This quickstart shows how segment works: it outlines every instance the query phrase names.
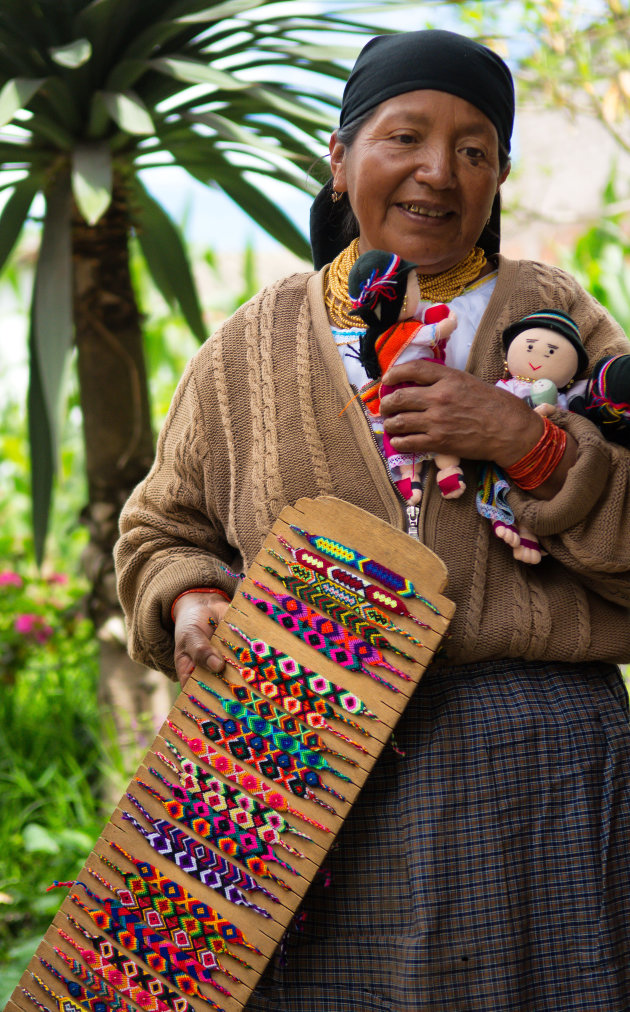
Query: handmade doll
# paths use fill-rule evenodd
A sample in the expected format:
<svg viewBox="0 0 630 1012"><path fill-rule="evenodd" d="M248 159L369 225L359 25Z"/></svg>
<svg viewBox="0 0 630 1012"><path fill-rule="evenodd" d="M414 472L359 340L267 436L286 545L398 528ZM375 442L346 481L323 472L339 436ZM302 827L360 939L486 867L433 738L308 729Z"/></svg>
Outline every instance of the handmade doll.
<svg viewBox="0 0 630 1012"><path fill-rule="evenodd" d="M587 385L586 380L574 385L575 376L586 369L588 360L577 326L569 316L558 310L542 310L527 315L506 328L503 334L506 376L495 385L527 400L536 411L544 415L551 414L556 407L572 409L572 400L583 395ZM493 523L494 533L512 547L514 556L521 561L534 564L541 560L542 551L535 535L524 527L494 519Z"/></svg>
<svg viewBox="0 0 630 1012"><path fill-rule="evenodd" d="M607 440L630 449L630 353L599 360L593 368L584 393L575 395L570 400L569 405L571 410L586 417L596 424Z"/></svg>
<svg viewBox="0 0 630 1012"><path fill-rule="evenodd" d="M446 345L457 325L456 315L446 305L421 301L419 284L414 264L394 254L379 250L372 250L360 256L350 272L348 288L353 307L351 312L365 321L367 330L360 340L359 357L372 383L361 392L361 399L371 414L377 418L380 413L380 398L396 388L382 384L380 378L390 366L421 358L444 363ZM441 454L414 455L397 453L384 432L383 449L394 481L405 499L413 506L421 499L419 468L422 461L432 457L437 467L437 484L444 498L457 498L465 491L465 485L458 457Z"/></svg>

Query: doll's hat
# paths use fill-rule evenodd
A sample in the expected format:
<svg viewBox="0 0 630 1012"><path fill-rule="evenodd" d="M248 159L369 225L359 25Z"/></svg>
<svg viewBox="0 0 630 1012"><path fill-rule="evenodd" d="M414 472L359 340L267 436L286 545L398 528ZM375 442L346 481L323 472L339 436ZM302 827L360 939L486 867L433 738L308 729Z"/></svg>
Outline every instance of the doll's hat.
<svg viewBox="0 0 630 1012"><path fill-rule="evenodd" d="M415 263L405 260L393 253L381 250L370 250L359 257L353 266L348 277L348 291L352 305L351 314L358 315L362 309L373 309L380 299L395 303L399 299L399 305L394 318L397 314L402 303L403 295L398 287L400 280L406 278L409 272L417 266Z"/></svg>
<svg viewBox="0 0 630 1012"><path fill-rule="evenodd" d="M544 309L529 314L507 327L503 332L503 343L506 353L509 346L516 336L526 330L536 328L549 329L558 333L568 339L576 351L578 359L578 373L584 372L588 365L588 356L581 339L579 330L573 319L562 311L555 309Z"/></svg>

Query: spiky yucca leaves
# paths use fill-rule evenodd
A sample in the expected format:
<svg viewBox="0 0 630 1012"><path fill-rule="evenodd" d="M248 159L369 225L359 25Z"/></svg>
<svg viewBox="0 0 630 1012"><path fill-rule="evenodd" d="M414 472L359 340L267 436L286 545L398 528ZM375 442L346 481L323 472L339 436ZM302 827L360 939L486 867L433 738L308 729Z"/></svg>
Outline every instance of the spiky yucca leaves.
<svg viewBox="0 0 630 1012"><path fill-rule="evenodd" d="M265 180L272 178L308 191L315 185L307 174L330 127L335 100L326 88L326 78L344 78L346 71L339 61L354 54L334 45L335 34L373 32L340 14L314 15L296 0L281 5L264 0L5 0L0 4L0 190L11 193L0 215L0 270L4 265L27 219L36 193L44 195L45 213L34 284L30 334L31 380L29 394L35 541L39 559L43 554L57 449L61 392L67 354L76 337L85 427L90 501L110 513L114 532L117 509L151 462L152 442L139 316L127 268L127 237L133 228L156 284L170 305L178 305L193 333L203 341L205 329L186 251L176 228L138 176L143 167L176 164L204 183L218 186L278 240L300 255L308 255L306 239L266 192Z"/></svg>

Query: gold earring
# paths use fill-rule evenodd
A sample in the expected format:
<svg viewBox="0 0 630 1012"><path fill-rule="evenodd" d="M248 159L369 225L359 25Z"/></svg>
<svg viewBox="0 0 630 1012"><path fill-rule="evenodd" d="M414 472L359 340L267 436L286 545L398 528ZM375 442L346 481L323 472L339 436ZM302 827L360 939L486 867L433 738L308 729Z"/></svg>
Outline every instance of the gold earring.
<svg viewBox="0 0 630 1012"><path fill-rule="evenodd" d="M331 193L331 200L333 203L337 203L342 199L343 195L344 194L333 189Z"/></svg>

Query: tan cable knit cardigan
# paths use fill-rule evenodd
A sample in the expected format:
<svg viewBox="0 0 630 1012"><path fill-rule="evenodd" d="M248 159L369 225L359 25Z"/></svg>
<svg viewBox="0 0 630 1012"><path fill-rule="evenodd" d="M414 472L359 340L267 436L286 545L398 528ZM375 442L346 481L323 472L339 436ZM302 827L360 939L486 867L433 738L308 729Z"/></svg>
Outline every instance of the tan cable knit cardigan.
<svg viewBox="0 0 630 1012"><path fill-rule="evenodd" d="M262 291L223 325L192 359L179 385L160 438L155 465L124 507L116 556L120 598L127 616L131 657L174 675L171 603L183 589L216 585L232 592L234 583L219 566L221 561L249 566L280 509L301 497L331 494L363 507L397 527L406 525L403 507L390 482L359 400L338 416L352 395L340 355L332 338L323 299L323 274L296 274ZM456 663L512 657L558 661L630 660L630 453L604 440L592 424L578 416L559 411L554 418L578 440L578 458L561 492L550 502L541 502L515 489L508 496L516 517L536 533L549 554L538 567L521 564L475 510L476 465L465 465L468 490L459 500L443 501L434 483L428 481L421 509L420 537L448 565L448 593L457 607L447 648L448 661ZM541 307L558 307L577 321L592 363L605 354L630 351L625 335L603 308L563 271L538 263L500 258L498 280L470 353L467 369L491 384L502 376L501 331L511 322Z"/></svg>

